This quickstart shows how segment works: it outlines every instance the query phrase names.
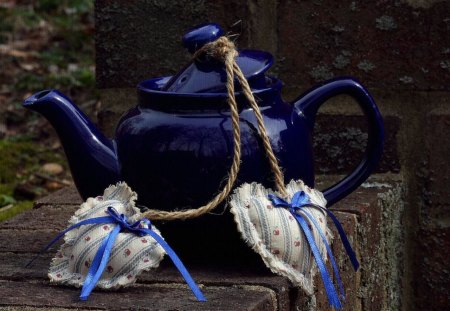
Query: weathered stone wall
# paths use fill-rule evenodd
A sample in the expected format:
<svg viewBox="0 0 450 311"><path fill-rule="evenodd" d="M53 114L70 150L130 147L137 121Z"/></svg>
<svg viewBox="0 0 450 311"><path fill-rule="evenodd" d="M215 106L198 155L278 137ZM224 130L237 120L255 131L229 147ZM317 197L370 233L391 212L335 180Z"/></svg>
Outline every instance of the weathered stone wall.
<svg viewBox="0 0 450 311"><path fill-rule="evenodd" d="M389 207L391 212L376 220L374 224L385 237L379 239L390 252L385 262L378 261L368 272L375 278L358 294L367 298L362 310L444 310L450 305L450 272L445 254L450 245L450 202L448 192L449 165L450 83L450 1L415 0L351 1L316 0L312 1L260 0L235 1L137 0L130 1L97 0L96 10L97 82L102 91L102 111L99 115L99 122L105 131L111 135L119 115L136 103L134 87L141 79L174 73L190 58L180 45L180 37L189 27L203 22L216 21L234 33L240 32L238 46L267 50L274 54L276 63L271 73L281 78L285 85L283 93L286 100L292 100L314 84L339 75L351 75L357 77L372 93L385 119L387 139L385 153L378 171L386 176L398 175L404 181L405 201ZM365 120L356 104L343 95L323 107L315 128L316 173L344 174L357 164L363 152L366 135ZM383 280L390 279L388 290L377 278L379 273L387 273ZM389 230L396 231L395 238L401 233L404 240L389 241ZM241 24L231 27L239 19ZM374 286L383 293L376 293ZM366 230L362 223L360 230Z"/></svg>

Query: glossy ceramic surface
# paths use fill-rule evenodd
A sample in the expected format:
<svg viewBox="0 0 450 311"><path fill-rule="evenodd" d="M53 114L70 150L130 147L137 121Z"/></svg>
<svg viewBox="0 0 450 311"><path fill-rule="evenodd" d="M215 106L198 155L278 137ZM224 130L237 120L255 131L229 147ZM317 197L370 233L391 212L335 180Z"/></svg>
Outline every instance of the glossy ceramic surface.
<svg viewBox="0 0 450 311"><path fill-rule="evenodd" d="M39 92L27 99L24 106L42 113L54 126L59 135L68 158L75 184L83 198L99 195L109 185L119 181L125 181L139 194L139 203L160 209L195 208L207 202L219 191L228 172L232 157L233 143L229 110L226 100L226 93L219 87L225 82L222 67L199 68L193 62L179 72L184 73L189 66L195 66L197 71L204 70L204 75L194 74L189 77L194 88L205 83L205 79L216 79L216 87L208 91L186 92L180 88L168 90L167 85L182 76L156 78L141 82L138 87L139 104L126 113L117 126L115 139L109 140L94 127L86 117L67 97L55 90ZM310 188L314 186L314 165L312 149L312 136L317 109L328 99L339 94L348 94L358 102L368 119L369 129L367 151L359 166L349 175L336 185L325 191L325 196L330 205L343 198L364 182L377 165L382 153L384 135L382 118L372 98L364 87L352 78L345 77L328 81L302 95L292 103L283 102L280 95L281 82L275 78L264 75L265 69L253 74L252 90L259 103L274 151L284 171L286 183L292 179L302 179ZM240 111L240 123L242 134L242 165L238 177L237 185L246 182L259 182L272 188L272 174L262 147L254 115L238 89L236 95ZM264 56L260 63L263 67L272 62L265 52L249 53L244 57Z"/></svg>
<svg viewBox="0 0 450 311"><path fill-rule="evenodd" d="M197 93L226 93L226 73L222 62L212 59L207 53L191 61L167 82L161 89L167 92L172 92L188 94ZM264 74L273 64L273 58L271 54L263 51L253 50L239 50L239 54L236 58L236 62L247 80L252 89L260 89L266 87L266 80ZM223 35L223 31L218 24L203 24L193 28L184 35L182 40L184 45L188 50L192 54L207 43L214 41ZM237 90L239 90L239 84L236 84Z"/></svg>

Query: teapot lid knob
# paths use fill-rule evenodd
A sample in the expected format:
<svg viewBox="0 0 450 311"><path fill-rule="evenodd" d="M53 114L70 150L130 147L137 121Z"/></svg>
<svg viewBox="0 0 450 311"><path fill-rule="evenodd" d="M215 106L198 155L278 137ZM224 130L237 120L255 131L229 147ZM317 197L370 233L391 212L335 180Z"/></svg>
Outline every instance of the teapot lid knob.
<svg viewBox="0 0 450 311"><path fill-rule="evenodd" d="M214 23L206 23L197 26L191 29L183 36L182 41L184 47L187 48L190 53L194 53L203 46L208 43L216 40L220 37L223 36L224 32L222 28L218 24Z"/></svg>
<svg viewBox="0 0 450 311"><path fill-rule="evenodd" d="M163 91L183 94L206 93L215 93L226 94L226 75L224 65L220 62L215 61L211 59L206 59L201 61L192 60L177 73L169 79L161 89ZM243 74L249 82L252 89L269 88L264 74L270 67L273 63L273 58L270 53L256 50L238 50L238 54L235 59ZM218 24L212 23L206 23L192 28L183 36L182 41L184 46L189 52L193 54L198 50L208 43L215 41L224 35L224 31Z"/></svg>

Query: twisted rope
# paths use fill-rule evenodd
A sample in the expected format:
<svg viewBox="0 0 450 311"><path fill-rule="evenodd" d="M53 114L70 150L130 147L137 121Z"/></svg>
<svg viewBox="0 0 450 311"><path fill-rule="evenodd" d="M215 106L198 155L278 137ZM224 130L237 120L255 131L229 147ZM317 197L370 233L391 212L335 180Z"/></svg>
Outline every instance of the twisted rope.
<svg viewBox="0 0 450 311"><path fill-rule="evenodd" d="M230 193L232 189L240 168L241 144L239 120L239 116L234 89L234 76L236 76L242 87L243 92L254 111L257 121L264 148L268 157L271 168L274 174L276 187L282 196L286 196L286 191L283 174L279 166L271 146L259 107L254 98L249 85L241 70L235 60L238 55L235 44L224 36L214 41L206 44L194 54L193 59L206 56L222 61L225 65L227 78L226 84L228 97L228 103L230 107L234 144L233 159L226 185L210 202L205 205L195 209L191 209L176 211L149 210L143 213L142 217L148 218L152 220L170 220L195 218L209 212L219 205Z"/></svg>
<svg viewBox="0 0 450 311"><path fill-rule="evenodd" d="M271 169L274 175L275 183L277 189L284 198L287 194L284 182L284 176L279 165L277 158L276 158L269 140L267 132L260 109L254 98L249 85L245 77L235 61L233 65L235 75L236 75L243 89L243 92L250 104L254 112L257 122L263 144L265 151L270 163Z"/></svg>

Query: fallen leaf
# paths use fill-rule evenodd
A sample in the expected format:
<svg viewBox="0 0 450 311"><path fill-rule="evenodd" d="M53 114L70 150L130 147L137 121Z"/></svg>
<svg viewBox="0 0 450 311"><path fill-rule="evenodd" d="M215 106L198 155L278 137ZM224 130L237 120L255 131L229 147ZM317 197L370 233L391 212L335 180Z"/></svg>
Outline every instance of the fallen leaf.
<svg viewBox="0 0 450 311"><path fill-rule="evenodd" d="M5 55L14 57L19 58L29 58L33 57L35 53L33 52L26 52L14 49L0 49L0 53Z"/></svg>
<svg viewBox="0 0 450 311"><path fill-rule="evenodd" d="M48 190L51 191L53 191L61 189L65 187L66 186L61 183L52 181L47 181L49 182L46 182L44 187Z"/></svg>
<svg viewBox="0 0 450 311"><path fill-rule="evenodd" d="M25 70L28 71L32 71L38 68L39 66L39 64L35 63L19 63L20 67Z"/></svg>
<svg viewBox="0 0 450 311"><path fill-rule="evenodd" d="M61 174L64 170L62 166L60 164L56 163L45 163L41 168L42 171L50 175L57 175Z"/></svg>

